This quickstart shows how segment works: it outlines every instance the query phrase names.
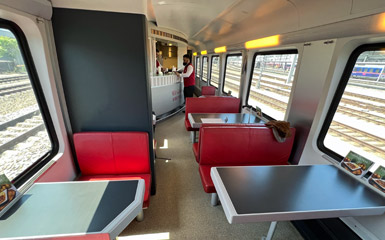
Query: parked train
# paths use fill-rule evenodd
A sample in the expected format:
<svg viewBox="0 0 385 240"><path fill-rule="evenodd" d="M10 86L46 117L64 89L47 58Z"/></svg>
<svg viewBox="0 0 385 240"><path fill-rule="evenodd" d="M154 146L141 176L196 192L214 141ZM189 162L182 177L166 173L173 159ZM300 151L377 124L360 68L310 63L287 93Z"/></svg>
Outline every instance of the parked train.
<svg viewBox="0 0 385 240"><path fill-rule="evenodd" d="M352 76L353 77L371 80L381 80L385 78L384 73L383 75L384 66L378 65L359 65L353 69Z"/></svg>
<svg viewBox="0 0 385 240"><path fill-rule="evenodd" d="M385 2L378 0L357 1L307 0L188 0L72 0L0 0L0 239L56 239L60 240L99 239L252 239L264 237L268 239L385 239L385 93ZM186 97L191 89L194 97Z"/></svg>

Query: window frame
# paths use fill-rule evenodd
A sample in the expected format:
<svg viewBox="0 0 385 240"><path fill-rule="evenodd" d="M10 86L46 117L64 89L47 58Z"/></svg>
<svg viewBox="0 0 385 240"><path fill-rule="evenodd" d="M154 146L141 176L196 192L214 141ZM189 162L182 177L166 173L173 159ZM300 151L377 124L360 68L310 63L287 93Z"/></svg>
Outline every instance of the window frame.
<svg viewBox="0 0 385 240"><path fill-rule="evenodd" d="M200 71L200 66L198 66L198 59L200 64L201 61L200 56L196 56L196 60L195 63L196 67L195 72L196 77L200 77L200 75L198 71L198 68Z"/></svg>
<svg viewBox="0 0 385 240"><path fill-rule="evenodd" d="M235 56L239 56L243 57L242 53L230 53L232 54L227 54L225 60L225 64L223 78L223 82L221 92L226 94L228 93L224 92L226 78L226 74L227 66L228 57ZM241 67L241 78L242 76L242 65Z"/></svg>
<svg viewBox="0 0 385 240"><path fill-rule="evenodd" d="M208 56L202 56L202 77L201 75L202 80L201 78L202 81L207 83L208 81L208 69L209 71L208 66ZM207 73L206 80L203 79L203 75L205 73L203 71L204 61L205 57L207 59L206 63L207 61Z"/></svg>
<svg viewBox="0 0 385 240"><path fill-rule="evenodd" d="M332 122L348 83L353 70L358 58L363 52L370 51L375 51L380 50L385 48L385 43L377 43L375 44L365 44L358 47L352 52L346 64L337 87L323 123L317 138L316 143L319 150L332 158L338 162L342 162L343 156L342 156L330 149L325 146L324 143L326 136Z"/></svg>
<svg viewBox="0 0 385 240"><path fill-rule="evenodd" d="M29 47L28 43L23 31L21 29L16 23L0 18L0 28L6 29L10 31L14 35L19 47L22 59L23 59L28 76L43 120L49 137L51 142L52 149L38 159L31 165L16 176L11 182L18 188L25 183L34 175L48 163L58 153L59 149L59 142L44 94L31 53Z"/></svg>
<svg viewBox="0 0 385 240"><path fill-rule="evenodd" d="M298 49L289 49L285 50L276 50L261 52L255 52L253 56L252 67L250 73L248 85L246 97L246 105L249 105L248 100L249 102L250 91L253 77L255 65L255 61L257 56L260 55L268 55L291 54L295 54L299 55ZM262 112L264 117L268 118L270 120L276 120L276 119L266 114ZM256 110L253 106L252 109Z"/></svg>
<svg viewBox="0 0 385 240"><path fill-rule="evenodd" d="M217 90L219 86L219 81L220 81L219 77L220 77L218 74L218 87L216 87L211 84L212 70L213 58L218 57L218 66L219 64L220 56L218 55L213 55L211 56L210 67L210 75L208 79L209 79L209 85L215 87ZM220 66L219 67L220 69Z"/></svg>

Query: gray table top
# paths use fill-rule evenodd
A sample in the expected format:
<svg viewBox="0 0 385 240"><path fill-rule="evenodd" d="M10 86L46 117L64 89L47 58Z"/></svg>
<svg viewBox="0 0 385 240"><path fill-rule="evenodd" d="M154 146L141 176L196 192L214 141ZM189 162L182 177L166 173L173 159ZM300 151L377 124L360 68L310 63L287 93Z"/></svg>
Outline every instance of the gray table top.
<svg viewBox="0 0 385 240"><path fill-rule="evenodd" d="M144 185L143 180L133 180L131 181L103 181L81 182L41 183L34 184L0 219L0 238L55 235L68 234L101 233L110 232L105 229L115 229L110 224L115 221L124 221L125 217L124 214L130 214L130 212L142 208Z"/></svg>
<svg viewBox="0 0 385 240"><path fill-rule="evenodd" d="M218 119L220 118L223 122L223 123L230 124L257 124L255 125L267 123L266 122L257 116L247 113L189 113L189 115L188 115L190 123L193 128L198 128L201 126L202 122L202 118L205 119L205 118Z"/></svg>
<svg viewBox="0 0 385 240"><path fill-rule="evenodd" d="M293 220L310 219L383 214L385 210L385 198L347 173L331 165L300 166L263 166L241 167L224 167L212 168L211 175L215 186L229 222L245 222L268 221Z"/></svg>

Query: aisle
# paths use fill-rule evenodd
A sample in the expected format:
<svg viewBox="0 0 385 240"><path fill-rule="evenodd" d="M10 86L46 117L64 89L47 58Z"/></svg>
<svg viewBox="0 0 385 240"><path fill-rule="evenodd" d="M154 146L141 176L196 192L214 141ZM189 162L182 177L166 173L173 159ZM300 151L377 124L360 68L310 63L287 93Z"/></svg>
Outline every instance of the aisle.
<svg viewBox="0 0 385 240"><path fill-rule="evenodd" d="M175 240L184 239L209 239L214 240L219 239L223 240L230 239L258 239L267 233L270 223L236 224L231 226L227 221L221 205L214 207L210 206L210 195L205 193L202 187L197 164L192 151L189 133L185 130L184 123L184 114L180 113L175 116L157 125L155 134L158 144L157 153L158 157L167 157L172 159L170 161L162 160L156 160L155 166L156 170L157 187L157 191L156 195L151 197L150 202L150 207L144 211L145 217L144 222L137 222L134 220L123 232L120 236L124 239L171 239ZM290 240L303 239L290 222L280 222L273 240ZM160 234L158 235L147 235L155 238L139 238L138 234ZM164 143L167 138L168 146L164 146Z"/></svg>

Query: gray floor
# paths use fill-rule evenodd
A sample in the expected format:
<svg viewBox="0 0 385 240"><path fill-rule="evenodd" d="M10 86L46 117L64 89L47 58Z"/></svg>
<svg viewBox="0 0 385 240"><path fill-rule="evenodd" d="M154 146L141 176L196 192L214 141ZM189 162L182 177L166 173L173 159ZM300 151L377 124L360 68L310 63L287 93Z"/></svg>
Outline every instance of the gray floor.
<svg viewBox="0 0 385 240"><path fill-rule="evenodd" d="M160 160L156 160L155 166L156 170L157 190L156 195L152 196L150 202L150 207L145 210L145 218L143 222L137 222L134 220L120 235L123 240L127 236L162 233L172 239L222 239L259 239L267 233L270 224L269 222L246 224L236 224L230 225L226 220L225 215L221 206L212 207L210 204L210 195L204 192L202 187L198 169L198 165L195 160L189 133L185 130L184 123L184 114L180 113L175 116L157 125L155 137L158 143L157 156L171 158L171 161ZM294 227L290 222L279 222L274 236L274 240L278 240L303 239ZM168 149L160 149L163 145L165 139L168 140ZM129 239L140 239L136 236ZM147 238L150 239L163 239L161 238Z"/></svg>

